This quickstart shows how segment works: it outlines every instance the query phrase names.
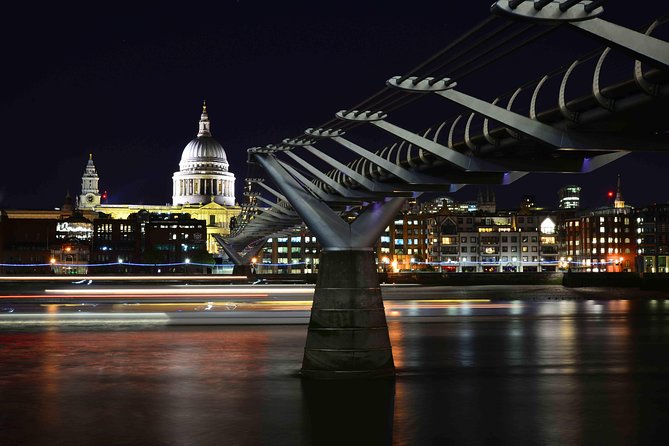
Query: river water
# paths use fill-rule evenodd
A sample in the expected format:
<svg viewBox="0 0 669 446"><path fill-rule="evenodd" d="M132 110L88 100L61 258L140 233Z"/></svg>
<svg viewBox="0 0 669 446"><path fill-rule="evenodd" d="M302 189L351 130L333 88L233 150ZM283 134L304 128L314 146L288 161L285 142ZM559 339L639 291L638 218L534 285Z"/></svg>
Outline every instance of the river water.
<svg viewBox="0 0 669 446"><path fill-rule="evenodd" d="M0 445L306 445L310 444L483 445L615 445L666 444L665 429L669 424L669 300L496 301L489 303L460 303L439 307L406 305L388 319L398 374L395 379L357 383L302 381L298 375L306 332L306 325L209 326L185 327L68 325L43 327L3 327L0 336Z"/></svg>

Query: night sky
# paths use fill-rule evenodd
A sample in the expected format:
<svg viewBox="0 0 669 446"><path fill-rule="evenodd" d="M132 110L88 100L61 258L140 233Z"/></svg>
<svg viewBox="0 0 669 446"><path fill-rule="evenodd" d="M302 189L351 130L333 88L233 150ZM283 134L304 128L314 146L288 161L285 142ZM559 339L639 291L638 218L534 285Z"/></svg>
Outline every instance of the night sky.
<svg viewBox="0 0 669 446"><path fill-rule="evenodd" d="M227 151L231 171L236 175L238 200L247 170L246 148L279 142L328 121L336 111L350 107L381 89L387 78L404 73L488 16L490 1L432 2L366 2L364 7L352 2L279 3L271 9L261 2L243 1L193 4L189 7L122 7L120 3L98 4L84 8L59 4L38 8L14 6L4 10L0 31L3 59L3 93L0 99L3 157L0 167L0 208L50 209L61 206L67 190L76 196L89 152L93 152L102 190L109 191L109 203L165 204L171 201L171 178L185 145L196 135L202 100L207 100L213 135ZM640 206L669 200L666 177L669 172L669 153L645 153L625 157L589 175L529 175L510 186L495 188L499 207L516 207L524 193L534 193L540 206L556 206L558 188L566 184L582 185L584 205L592 207L607 204L606 192L615 187L617 173L622 175L624 196L628 204ZM600 45L571 29L560 39L542 43L524 63L489 71L462 85L462 91L489 100ZM633 28L649 23L669 9L659 0L611 1L602 18ZM430 101L427 126L456 114L449 108L440 109ZM454 196L461 200L475 199L477 186L468 186Z"/></svg>

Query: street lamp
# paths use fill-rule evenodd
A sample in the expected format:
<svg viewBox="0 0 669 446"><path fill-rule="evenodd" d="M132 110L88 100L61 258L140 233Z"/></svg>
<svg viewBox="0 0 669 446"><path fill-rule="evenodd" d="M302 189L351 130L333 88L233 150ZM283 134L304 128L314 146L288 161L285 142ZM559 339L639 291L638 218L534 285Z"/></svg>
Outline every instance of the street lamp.
<svg viewBox="0 0 669 446"><path fill-rule="evenodd" d="M388 269L388 265L390 264L390 259L386 256L385 255L382 259L382 272L387 273Z"/></svg>
<svg viewBox="0 0 669 446"><path fill-rule="evenodd" d="M258 259L255 257L254 256L251 260L251 274L254 275L256 274L257 270L257 263Z"/></svg>
<svg viewBox="0 0 669 446"><path fill-rule="evenodd" d="M393 270L393 272L397 273L399 271L398 264L397 260L393 260L391 263Z"/></svg>

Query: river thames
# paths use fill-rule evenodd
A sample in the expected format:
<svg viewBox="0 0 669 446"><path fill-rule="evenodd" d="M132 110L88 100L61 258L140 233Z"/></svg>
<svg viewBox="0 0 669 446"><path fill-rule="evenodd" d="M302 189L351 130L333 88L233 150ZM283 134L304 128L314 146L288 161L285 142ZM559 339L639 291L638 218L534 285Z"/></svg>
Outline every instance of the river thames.
<svg viewBox="0 0 669 446"><path fill-rule="evenodd" d="M650 298L631 290L598 290L573 296L560 288L525 288L524 300L501 299L508 288L480 287L467 293L434 289L427 300L417 289L385 290L387 315L397 372L396 379L361 382L318 382L302 380L298 375L306 336L309 296L266 296L246 302L238 296L212 302L132 304L132 311L117 303L38 304L3 302L0 322L0 429L4 445L261 445L362 444L427 445L438 444L469 445L620 445L661 444L669 414L669 300ZM236 324L223 316L254 315L248 323ZM212 311L222 316L217 322L204 317L199 325L193 320ZM107 313L119 318L101 321L93 316ZM283 311L286 321L270 318ZM184 313L191 315L182 323L177 322Z"/></svg>

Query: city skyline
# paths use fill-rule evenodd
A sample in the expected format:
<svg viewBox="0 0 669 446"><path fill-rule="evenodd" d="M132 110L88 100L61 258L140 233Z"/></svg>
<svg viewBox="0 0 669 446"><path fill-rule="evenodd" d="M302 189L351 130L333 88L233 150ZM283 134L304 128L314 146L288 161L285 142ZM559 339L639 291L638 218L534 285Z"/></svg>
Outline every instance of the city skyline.
<svg viewBox="0 0 669 446"><path fill-rule="evenodd" d="M246 148L274 143L330 119L335 111L351 106L377 91L388 77L406 71L489 15L488 5L454 10L430 4L430 18L420 10L379 9L372 5L356 8L353 14L344 7L330 10L325 4L302 9L288 7L258 11L251 3L227 2L205 14L167 10L138 9L130 16L119 10L100 15L56 9L37 18L31 30L19 44L5 45L17 68L6 75L13 88L0 104L0 117L9 129L5 142L11 149L11 163L3 163L0 191L0 208L53 208L61 205L66 192L77 196L88 153L92 152L99 172L101 189L109 192L109 203L162 204L171 201L171 175L177 168L182 149L196 133L201 101L208 100L213 135L225 148L232 172L238 177L236 196L240 196L246 171ZM669 200L663 188L646 184L648 178L666 176L668 161L666 153L631 154L588 175L532 174L510 185L495 188L500 208L516 207L523 194L534 194L540 206L557 206L557 189L568 184L581 185L583 207L596 207L608 204L607 191L614 190L618 173L622 175L624 200L636 207ZM631 11L619 4L606 5L605 19L635 28L659 16L659 6L647 2ZM542 63L537 71L554 68L589 50L569 48L569 39L536 56ZM513 79L512 75L477 85L465 85L468 91L486 98L533 78L536 74L530 69L526 78ZM468 186L452 196L459 201L475 200L478 186ZM564 37L581 43L574 31ZM11 33L23 25L16 23L5 31ZM30 168L31 181L25 181L25 168Z"/></svg>

